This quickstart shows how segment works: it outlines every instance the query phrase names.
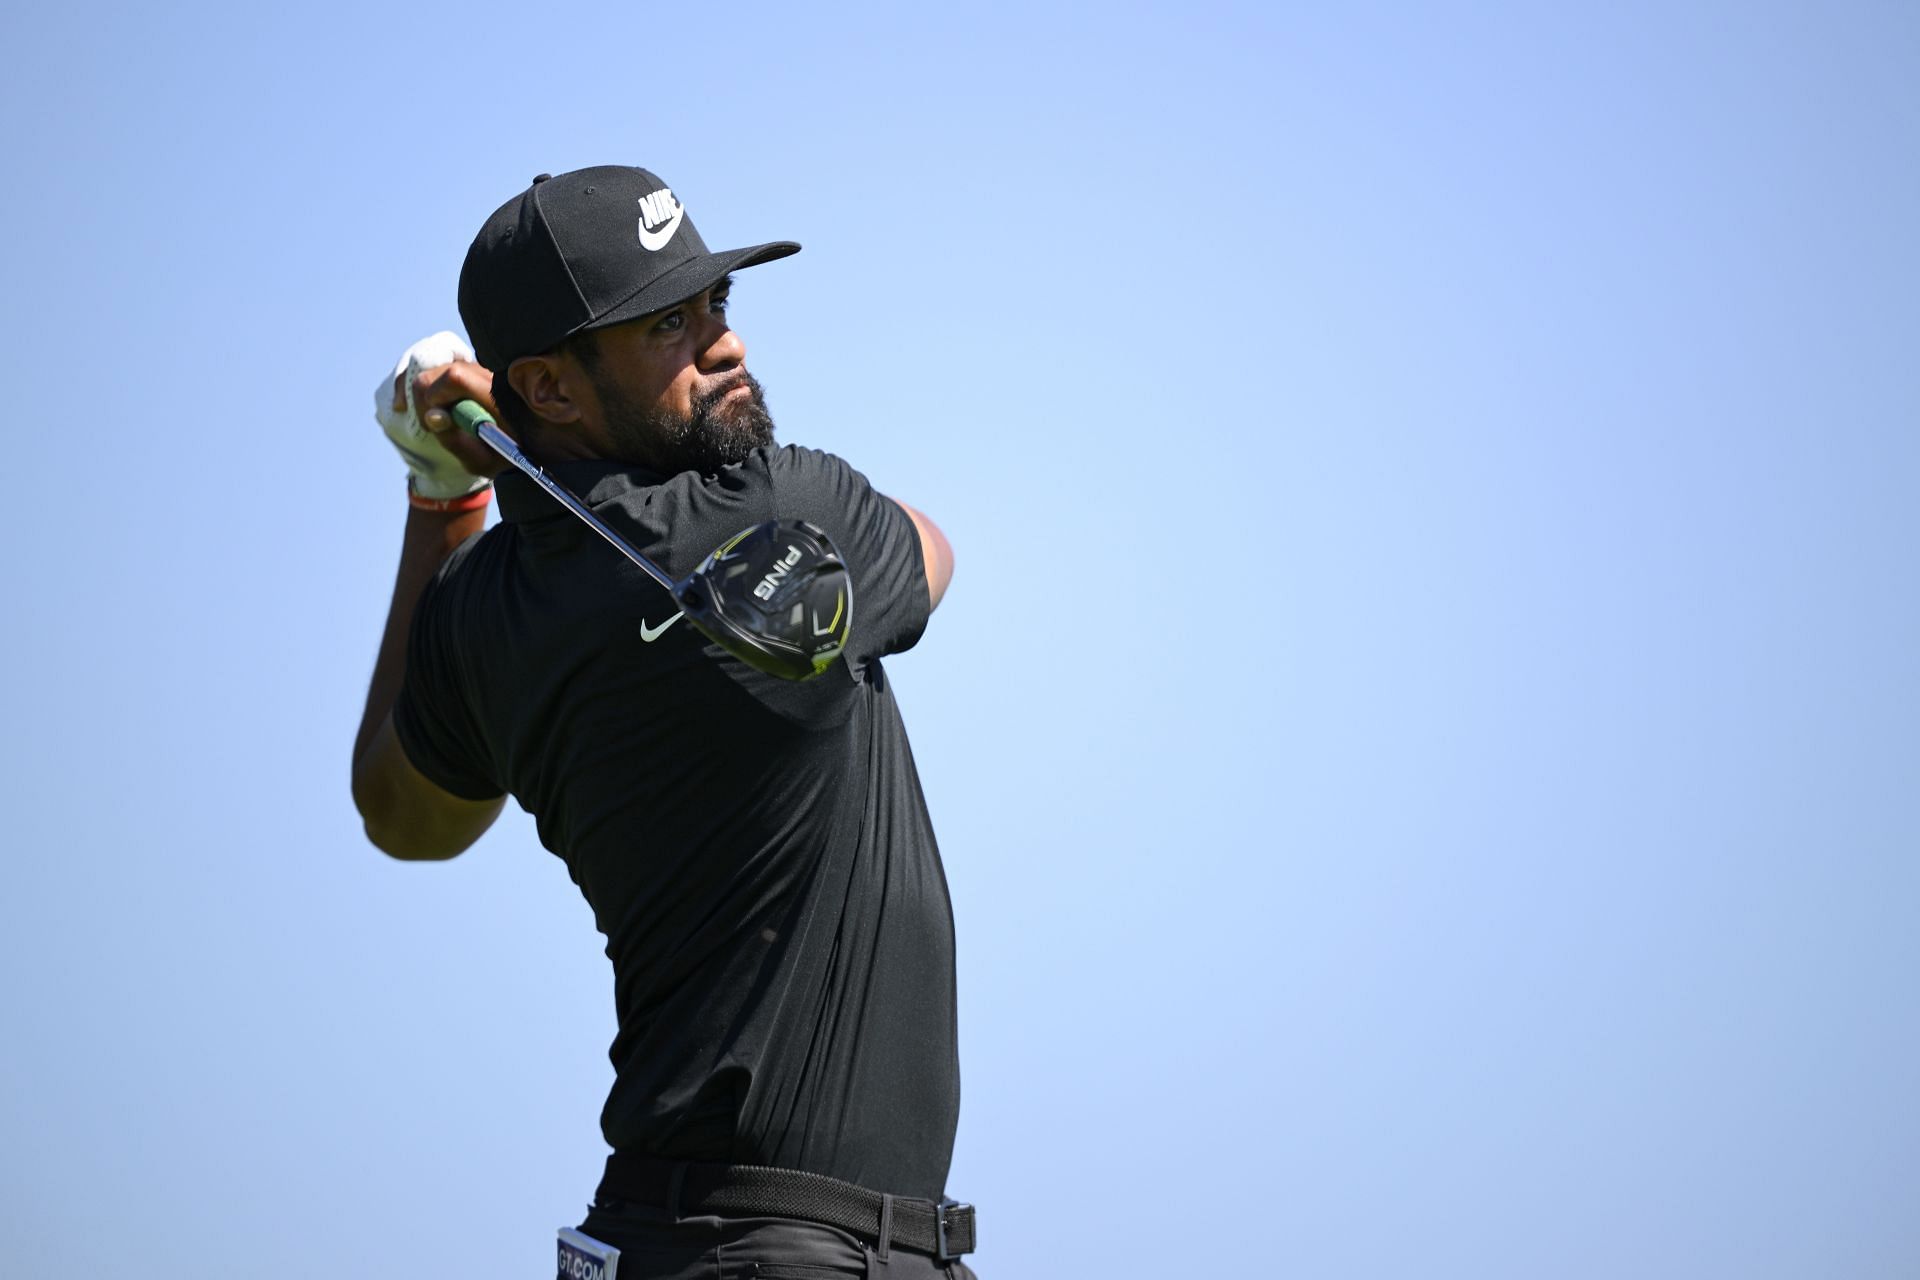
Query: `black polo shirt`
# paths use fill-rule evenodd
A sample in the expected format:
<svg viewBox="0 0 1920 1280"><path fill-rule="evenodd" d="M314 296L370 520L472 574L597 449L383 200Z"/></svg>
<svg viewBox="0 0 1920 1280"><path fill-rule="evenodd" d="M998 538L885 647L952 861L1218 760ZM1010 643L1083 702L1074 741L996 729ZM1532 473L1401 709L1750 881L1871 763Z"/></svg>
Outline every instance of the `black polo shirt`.
<svg viewBox="0 0 1920 1280"><path fill-rule="evenodd" d="M716 476L661 476L602 461L558 464L550 472L676 579L736 532L770 518L809 519L833 536L852 571L854 615L845 658L816 679L794 684L751 670L679 620L669 594L523 476L509 471L497 482L502 522L454 551L417 604L394 727L411 762L444 790L474 800L510 792L536 819L542 844L561 857L592 907L614 969L618 1032L610 1052L617 1077L601 1119L612 1147L670 1158L780 1166L825 1174L897 1194L935 1198L943 1192L959 1105L952 918L944 874L903 726L880 657L912 647L928 621L928 589L916 530L908 516L836 456L792 446L762 449Z"/></svg>

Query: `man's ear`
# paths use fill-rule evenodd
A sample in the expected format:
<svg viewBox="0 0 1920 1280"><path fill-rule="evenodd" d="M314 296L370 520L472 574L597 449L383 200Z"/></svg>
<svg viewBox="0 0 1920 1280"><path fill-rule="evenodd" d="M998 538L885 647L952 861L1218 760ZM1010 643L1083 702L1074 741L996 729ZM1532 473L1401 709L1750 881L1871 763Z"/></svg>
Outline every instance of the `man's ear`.
<svg viewBox="0 0 1920 1280"><path fill-rule="evenodd" d="M509 383L535 416L545 422L562 425L577 424L582 418L581 406L576 398L583 386L575 363L559 352L516 358L506 370Z"/></svg>

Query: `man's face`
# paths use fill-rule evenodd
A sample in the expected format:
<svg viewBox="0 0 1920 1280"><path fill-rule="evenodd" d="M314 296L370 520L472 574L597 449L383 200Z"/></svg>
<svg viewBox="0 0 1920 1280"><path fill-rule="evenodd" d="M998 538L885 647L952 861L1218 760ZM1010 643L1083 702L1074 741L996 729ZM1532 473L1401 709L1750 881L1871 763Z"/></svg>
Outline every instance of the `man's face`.
<svg viewBox="0 0 1920 1280"><path fill-rule="evenodd" d="M599 401L597 414L609 457L632 461L667 475L690 469L708 473L744 459L754 448L773 442L773 425L759 385L745 369L744 345L728 324L726 314L731 278L675 307L592 332L593 348L581 362Z"/></svg>

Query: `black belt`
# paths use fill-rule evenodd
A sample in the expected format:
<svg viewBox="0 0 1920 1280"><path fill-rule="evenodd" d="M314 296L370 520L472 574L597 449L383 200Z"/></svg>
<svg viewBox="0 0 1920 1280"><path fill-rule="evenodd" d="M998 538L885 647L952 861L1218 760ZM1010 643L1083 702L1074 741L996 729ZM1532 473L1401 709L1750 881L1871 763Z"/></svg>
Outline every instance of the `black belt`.
<svg viewBox="0 0 1920 1280"><path fill-rule="evenodd" d="M770 1167L676 1162L615 1151L608 1159L598 1196L665 1208L677 1214L706 1213L721 1216L766 1216L802 1219L840 1228L881 1246L895 1245L927 1254L947 1263L975 1248L975 1215L973 1205L891 1196L823 1175Z"/></svg>

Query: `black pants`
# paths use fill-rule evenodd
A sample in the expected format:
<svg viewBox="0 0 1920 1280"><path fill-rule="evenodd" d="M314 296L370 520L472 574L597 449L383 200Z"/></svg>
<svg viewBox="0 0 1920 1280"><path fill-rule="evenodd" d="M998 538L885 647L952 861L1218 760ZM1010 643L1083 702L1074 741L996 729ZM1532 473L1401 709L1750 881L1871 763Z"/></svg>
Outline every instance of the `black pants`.
<svg viewBox="0 0 1920 1280"><path fill-rule="evenodd" d="M872 1245L834 1227L787 1218L726 1218L696 1215L676 1218L662 1209L605 1201L592 1208L578 1230L620 1250L617 1280L976 1280L974 1272L961 1262L943 1265L927 1255L894 1246L883 1258Z"/></svg>

